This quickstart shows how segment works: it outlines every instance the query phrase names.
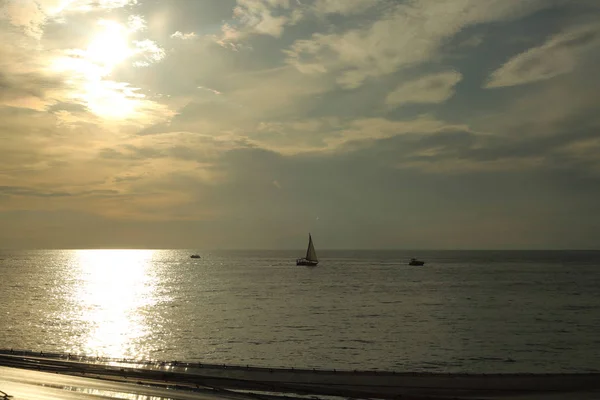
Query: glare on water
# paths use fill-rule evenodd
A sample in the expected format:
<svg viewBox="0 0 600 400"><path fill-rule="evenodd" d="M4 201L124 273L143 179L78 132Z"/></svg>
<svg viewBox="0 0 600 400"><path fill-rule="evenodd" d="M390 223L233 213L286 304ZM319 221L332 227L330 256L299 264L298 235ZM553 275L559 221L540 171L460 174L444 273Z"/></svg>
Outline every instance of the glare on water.
<svg viewBox="0 0 600 400"><path fill-rule="evenodd" d="M145 354L144 349L138 348L149 333L150 323L144 312L155 303L156 280L152 273L153 250L77 250L74 262L78 286L73 294L76 306L75 313L79 313L79 319L88 327L87 336L83 342L83 353L111 357L124 357L128 354Z"/></svg>

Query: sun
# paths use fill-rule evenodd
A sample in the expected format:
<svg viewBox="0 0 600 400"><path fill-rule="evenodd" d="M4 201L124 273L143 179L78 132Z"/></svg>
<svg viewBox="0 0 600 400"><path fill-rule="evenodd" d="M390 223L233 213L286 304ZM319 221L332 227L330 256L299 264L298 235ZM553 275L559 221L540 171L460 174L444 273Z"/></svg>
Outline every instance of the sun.
<svg viewBox="0 0 600 400"><path fill-rule="evenodd" d="M85 51L84 58L92 65L98 68L102 76L97 79L92 79L83 85L83 98L92 112L105 118L122 119L130 117L134 115L139 100L121 84L105 79L114 69L117 65L123 62L134 54L134 50L129 47L129 32L127 28L113 21L102 20L98 23L101 28L92 38Z"/></svg>
<svg viewBox="0 0 600 400"><path fill-rule="evenodd" d="M137 121L146 120L150 117L150 110L155 109L154 103L141 93L139 88L133 87L129 83L116 81L115 70L121 64L125 69L128 62L132 68L139 68L139 63L131 63L135 57L143 56L151 62L159 60L163 57L162 50L150 40L138 41L131 37L139 28L143 21L126 26L112 20L100 20L83 47L67 50L53 61L52 68L61 73L68 73L69 78L65 81L70 85L69 100L86 106L87 110L99 117L106 120L124 121L128 123Z"/></svg>
<svg viewBox="0 0 600 400"><path fill-rule="evenodd" d="M111 80L111 74L117 66L136 54L136 49L129 46L131 30L115 21L105 20L99 20L97 29L92 34L86 46L82 48L69 50L67 56L56 60L54 65L58 70L71 72L72 76L71 82L75 86L71 96L74 101L84 103L91 112L103 118L112 119L126 119L135 117L140 106L144 96L136 92L136 88L131 88L126 84Z"/></svg>
<svg viewBox="0 0 600 400"><path fill-rule="evenodd" d="M116 66L135 54L135 50L129 47L129 30L117 22L106 20L101 20L97 22L100 29L93 32L86 47L84 48L70 49L65 52L65 56L55 59L54 63L54 67L59 70L70 70L85 78L87 80L97 80L102 79L111 74Z"/></svg>
<svg viewBox="0 0 600 400"><path fill-rule="evenodd" d="M99 24L102 28L92 39L85 51L85 55L88 60L100 66L105 68L107 73L113 70L115 66L124 61L134 53L128 46L128 30L121 25L113 21L100 20Z"/></svg>

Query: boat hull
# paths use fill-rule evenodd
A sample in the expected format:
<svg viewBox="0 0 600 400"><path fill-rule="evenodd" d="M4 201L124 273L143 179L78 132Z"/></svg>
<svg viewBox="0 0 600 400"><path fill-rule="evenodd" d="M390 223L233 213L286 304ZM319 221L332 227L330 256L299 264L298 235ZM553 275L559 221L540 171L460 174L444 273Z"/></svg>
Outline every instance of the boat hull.
<svg viewBox="0 0 600 400"><path fill-rule="evenodd" d="M410 264L408 265L415 266L422 266L426 263L422 261L412 261L408 263Z"/></svg>
<svg viewBox="0 0 600 400"><path fill-rule="evenodd" d="M319 261L314 261L303 259L299 259L296 261L296 265L299 266L317 266L318 262Z"/></svg>

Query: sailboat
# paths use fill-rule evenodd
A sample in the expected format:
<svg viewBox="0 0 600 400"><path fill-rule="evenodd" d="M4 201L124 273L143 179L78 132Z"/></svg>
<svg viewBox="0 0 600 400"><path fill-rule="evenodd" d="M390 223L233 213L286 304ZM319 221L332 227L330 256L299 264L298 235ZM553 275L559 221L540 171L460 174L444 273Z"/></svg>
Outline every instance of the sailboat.
<svg viewBox="0 0 600 400"><path fill-rule="evenodd" d="M297 259L296 262L297 265L306 266L316 266L318 263L318 261L316 253L310 233L309 234L309 241L307 250L306 255L304 258Z"/></svg>

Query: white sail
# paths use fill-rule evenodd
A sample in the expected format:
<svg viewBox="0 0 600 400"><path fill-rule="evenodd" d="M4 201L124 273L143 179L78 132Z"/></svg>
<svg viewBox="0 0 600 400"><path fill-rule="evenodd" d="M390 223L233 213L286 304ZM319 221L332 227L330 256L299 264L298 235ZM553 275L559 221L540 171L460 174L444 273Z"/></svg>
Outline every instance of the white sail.
<svg viewBox="0 0 600 400"><path fill-rule="evenodd" d="M309 233L309 242L306 255L306 259L310 261L318 261L315 249L313 244L311 235Z"/></svg>

